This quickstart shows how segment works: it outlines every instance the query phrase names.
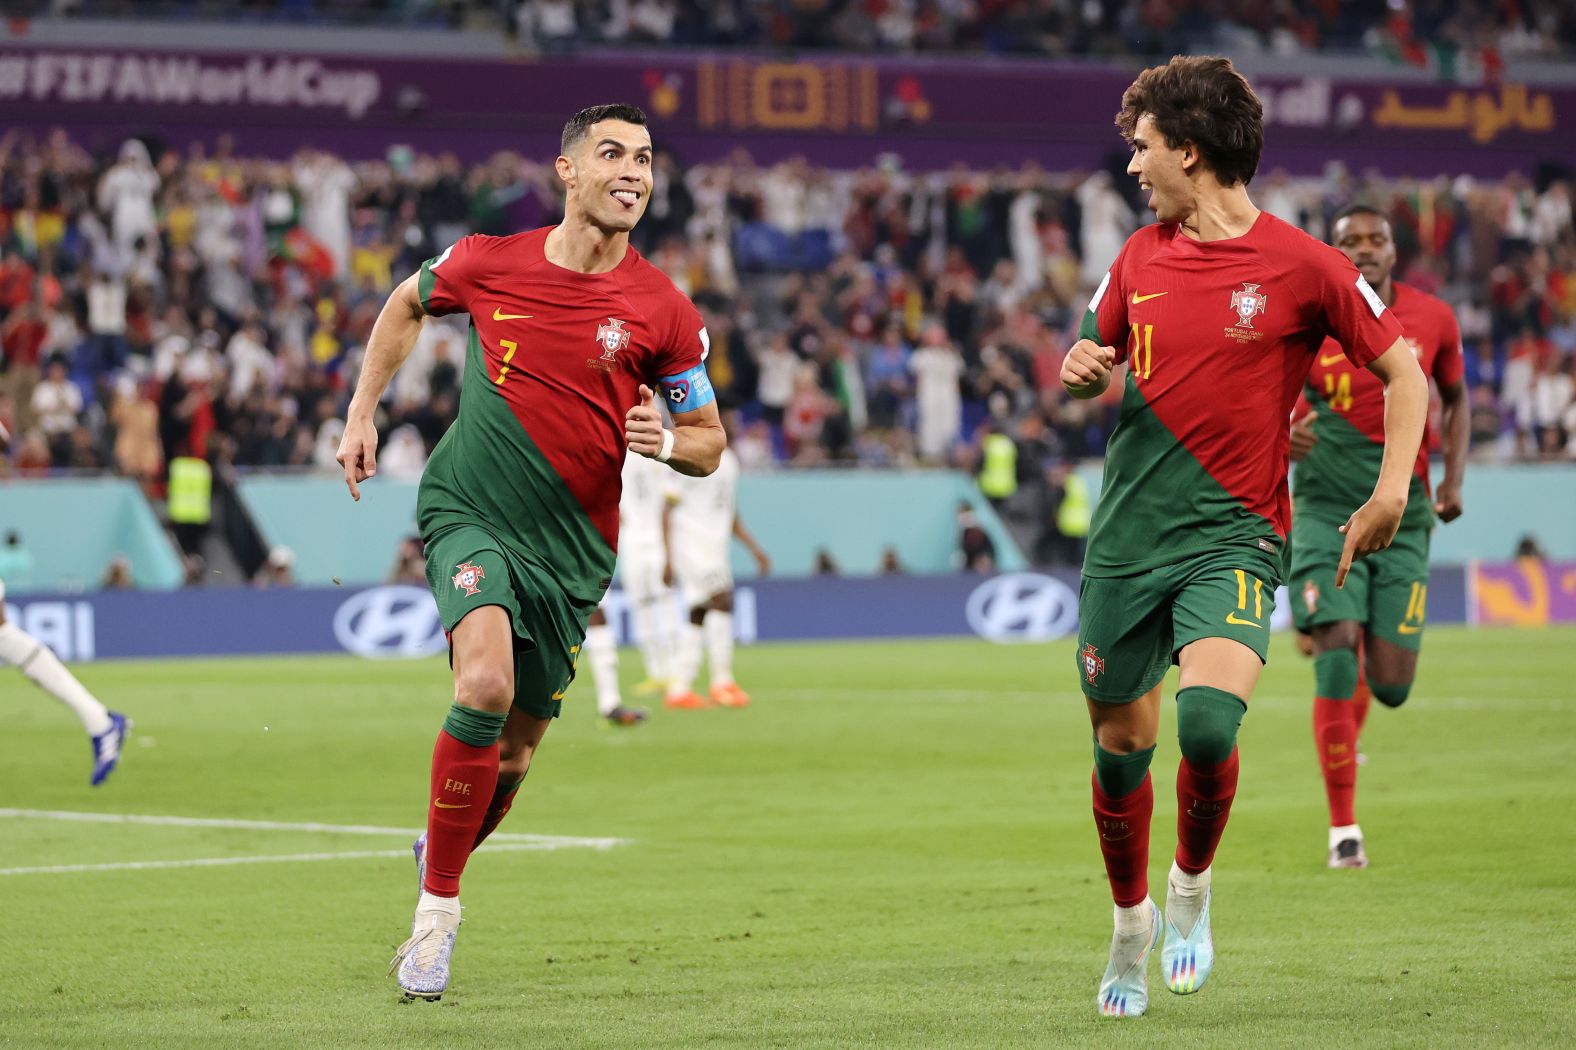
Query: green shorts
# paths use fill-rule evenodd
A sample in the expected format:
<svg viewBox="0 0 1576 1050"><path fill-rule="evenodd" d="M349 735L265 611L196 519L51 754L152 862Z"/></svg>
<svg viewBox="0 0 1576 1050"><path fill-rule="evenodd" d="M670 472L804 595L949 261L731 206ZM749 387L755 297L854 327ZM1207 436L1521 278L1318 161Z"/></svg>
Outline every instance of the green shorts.
<svg viewBox="0 0 1576 1050"><path fill-rule="evenodd" d="M1080 589L1077 663L1083 691L1088 698L1105 703L1124 703L1139 699L1160 682L1184 646L1206 637L1226 637L1244 643L1264 661L1267 655L1269 628L1279 576L1276 560L1258 550L1210 549L1148 572L1118 577L1082 577Z"/></svg>
<svg viewBox="0 0 1576 1050"><path fill-rule="evenodd" d="M515 639L514 705L535 718L555 718L560 712L562 699L574 677L582 637L572 642L562 640L548 605L549 598L534 584L528 568L485 528L473 525L447 525L425 541L427 577L447 634L472 610L493 604L508 611Z"/></svg>
<svg viewBox="0 0 1576 1050"><path fill-rule="evenodd" d="M1432 528L1403 527L1389 548L1353 562L1343 588L1336 590L1335 575L1345 541L1336 524L1313 518L1297 518L1293 531L1288 585L1295 627L1305 633L1318 626L1345 621L1361 623L1369 632L1413 652L1421 650L1429 575L1429 550Z"/></svg>

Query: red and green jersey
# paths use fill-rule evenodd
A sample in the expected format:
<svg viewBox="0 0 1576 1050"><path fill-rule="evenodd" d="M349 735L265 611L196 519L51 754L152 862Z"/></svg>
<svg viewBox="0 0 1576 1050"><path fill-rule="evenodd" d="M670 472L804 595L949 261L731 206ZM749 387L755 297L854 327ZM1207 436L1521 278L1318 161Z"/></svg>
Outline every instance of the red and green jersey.
<svg viewBox="0 0 1576 1050"><path fill-rule="evenodd" d="M1383 457L1385 395L1383 381L1365 369L1355 367L1334 338L1322 345L1307 378L1303 396L1310 409L1318 413L1311 425L1317 440L1310 454L1295 467L1294 486L1297 516L1311 515L1339 525L1369 498L1378 477ZM1461 382L1464 371L1459 328L1451 308L1440 299L1397 281L1393 283L1394 300L1390 307L1422 369L1443 388ZM1414 470L1414 479L1403 526L1432 526L1434 518L1428 497L1428 453L1432 434L1426 434Z"/></svg>
<svg viewBox="0 0 1576 1050"><path fill-rule="evenodd" d="M662 391L677 413L699 408L713 398L702 364L709 344L699 313L668 277L631 248L615 270L589 275L556 266L543 253L549 227L507 237L469 235L421 267L418 280L422 304L430 314L469 312L471 323L458 417L433 452L422 479L417 520L424 537L450 524L481 524L578 603L599 601L612 574L617 543L622 468L626 452L623 421L642 383Z"/></svg>
<svg viewBox="0 0 1576 1050"><path fill-rule="evenodd" d="M1151 224L1130 237L1091 302L1081 335L1116 349L1128 366L1120 415L1106 452L1104 484L1094 518L1083 572L1090 576L1118 576L1146 571L1207 549L1235 546L1259 551L1270 564L1278 564L1290 523L1288 418L1318 348L1328 336L1337 337L1355 366L1364 366L1400 339L1402 329L1344 255L1266 212L1240 237L1203 243L1183 235L1176 224Z"/></svg>

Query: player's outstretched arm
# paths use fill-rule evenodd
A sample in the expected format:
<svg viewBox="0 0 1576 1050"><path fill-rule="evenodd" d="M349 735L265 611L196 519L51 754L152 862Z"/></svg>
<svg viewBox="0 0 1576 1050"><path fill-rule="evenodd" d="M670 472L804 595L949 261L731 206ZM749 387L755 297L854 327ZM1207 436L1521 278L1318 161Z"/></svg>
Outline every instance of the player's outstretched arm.
<svg viewBox="0 0 1576 1050"><path fill-rule="evenodd" d="M1384 453L1379 478L1368 501L1340 528L1346 538L1336 577L1336 585L1341 588L1353 560L1390 546L1405 512L1411 479L1424 431L1428 401L1428 383L1406 341L1401 338L1368 366L1384 383L1386 392Z"/></svg>
<svg viewBox="0 0 1576 1050"><path fill-rule="evenodd" d="M745 526L740 515L736 512L734 518L733 536L743 543L757 563L757 567L760 575L765 576L769 575L772 563L769 556L761 546L753 535Z"/></svg>
<svg viewBox="0 0 1576 1050"><path fill-rule="evenodd" d="M360 501L359 483L375 475L378 438L374 421L376 408L394 374L411 353L426 315L420 298L417 275L412 275L394 289L377 318L364 351L358 383L347 412L346 427L336 459L344 469L346 482L353 499Z"/></svg>
<svg viewBox="0 0 1576 1050"><path fill-rule="evenodd" d="M1442 522L1451 522L1463 514L1462 488L1466 458L1470 442L1470 408L1465 381L1459 381L1440 388L1441 400L1441 440L1444 462L1444 476L1435 493L1435 510Z"/></svg>
<svg viewBox="0 0 1576 1050"><path fill-rule="evenodd" d="M1059 377L1065 389L1073 398L1088 399L1097 397L1106 392L1116 357L1115 348L1099 345L1087 337L1076 342L1064 360Z"/></svg>
<svg viewBox="0 0 1576 1050"><path fill-rule="evenodd" d="M709 403L692 411L674 414L674 427L670 430L664 428L660 411L655 405L655 391L643 383L639 389L639 402L626 413L626 443L629 450L665 463L681 473L691 476L707 476L717 469L727 440L715 403Z"/></svg>

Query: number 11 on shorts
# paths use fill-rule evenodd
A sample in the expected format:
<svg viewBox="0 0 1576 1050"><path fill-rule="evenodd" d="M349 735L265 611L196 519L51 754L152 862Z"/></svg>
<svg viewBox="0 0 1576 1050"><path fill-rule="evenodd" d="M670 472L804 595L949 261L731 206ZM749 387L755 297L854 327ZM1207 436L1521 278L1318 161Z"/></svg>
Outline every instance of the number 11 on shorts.
<svg viewBox="0 0 1576 1050"><path fill-rule="evenodd" d="M1233 569L1238 585L1238 596L1237 611L1228 612L1226 619L1227 624L1262 628L1263 604L1263 583L1257 577L1253 577L1253 598L1254 608L1252 620L1238 618L1237 612L1247 613L1248 591L1247 581L1249 577L1243 569Z"/></svg>

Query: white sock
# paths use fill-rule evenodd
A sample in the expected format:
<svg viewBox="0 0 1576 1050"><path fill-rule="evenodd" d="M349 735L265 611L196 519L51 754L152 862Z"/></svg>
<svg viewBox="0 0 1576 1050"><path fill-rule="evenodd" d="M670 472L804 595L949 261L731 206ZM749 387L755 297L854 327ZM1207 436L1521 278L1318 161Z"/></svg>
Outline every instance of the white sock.
<svg viewBox="0 0 1576 1050"><path fill-rule="evenodd" d="M1151 914L1153 905L1148 898L1139 905L1130 907L1115 905L1113 909L1114 917L1115 935L1124 937L1151 933Z"/></svg>
<svg viewBox="0 0 1576 1050"><path fill-rule="evenodd" d="M596 694L596 704L599 715L607 716L621 704L618 676L618 655L611 625L601 624L588 627L582 650L588 659Z"/></svg>
<svg viewBox="0 0 1576 1050"><path fill-rule="evenodd" d="M445 926L457 925L461 915L461 911L458 897L440 897L423 890L420 896L416 911L418 921L425 916L431 924Z"/></svg>
<svg viewBox="0 0 1576 1050"><path fill-rule="evenodd" d="M1192 876L1185 872L1173 861L1168 878L1166 917L1171 924L1185 936L1190 935L1196 926L1201 915L1211 882L1211 868Z"/></svg>
<svg viewBox="0 0 1576 1050"><path fill-rule="evenodd" d="M686 619L678 625L677 640L671 665L667 696L676 697L692 690L702 656L702 628Z"/></svg>
<svg viewBox="0 0 1576 1050"><path fill-rule="evenodd" d="M1188 896L1196 896L1209 888L1211 881L1212 869L1208 868L1196 875L1187 873L1178 866L1174 859L1168 878L1169 888L1176 893Z"/></svg>
<svg viewBox="0 0 1576 1050"><path fill-rule="evenodd" d="M1329 849L1335 849L1339 843L1348 839L1356 839L1362 842L1363 836L1359 825L1353 824L1344 826L1333 827L1329 828Z"/></svg>
<svg viewBox="0 0 1576 1050"><path fill-rule="evenodd" d="M711 684L713 688L733 683L733 616L731 612L713 609L704 614L703 629L710 668Z"/></svg>
<svg viewBox="0 0 1576 1050"><path fill-rule="evenodd" d="M654 681L664 681L669 675L669 657L671 653L671 644L663 630L663 606L671 601L671 596L664 592L657 596L637 601L632 610L634 631L647 678Z"/></svg>
<svg viewBox="0 0 1576 1050"><path fill-rule="evenodd" d="M24 675L70 708L75 713L89 736L96 736L108 731L112 725L108 711L66 668L49 648L36 640L12 623L0 624L0 660L18 667Z"/></svg>

